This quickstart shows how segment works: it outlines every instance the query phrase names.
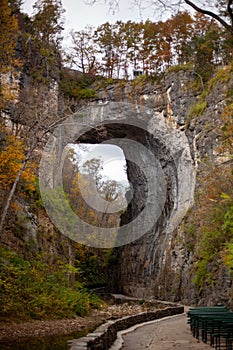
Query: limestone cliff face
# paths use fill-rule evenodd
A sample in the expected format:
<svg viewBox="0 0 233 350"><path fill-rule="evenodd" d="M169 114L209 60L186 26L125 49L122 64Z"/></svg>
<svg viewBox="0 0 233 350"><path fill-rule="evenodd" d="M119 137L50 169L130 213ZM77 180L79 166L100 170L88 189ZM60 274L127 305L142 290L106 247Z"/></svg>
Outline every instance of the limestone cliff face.
<svg viewBox="0 0 233 350"><path fill-rule="evenodd" d="M40 202L39 195L36 190L32 198L20 194L15 196L15 202L17 210L10 209L4 231L1 236L0 240L3 245L10 248L22 256L27 259L33 259L41 254L43 259L51 263L55 262L59 260L68 263L73 262L75 258L75 249L71 242L57 230L47 215ZM18 95L14 103L11 103L5 111L1 113L1 117L4 121L5 125L16 135L23 138L25 134L29 134L30 128L34 129L36 122L41 124L41 129L44 129L60 118L59 113L59 91L58 86L59 76L57 67L55 75L50 77L50 84L45 85L44 83L33 80L29 73L30 63L26 61L22 71L18 73L18 80L11 80L10 85L10 89L16 89ZM41 157L42 149L46 140L41 140L37 145L34 155L36 162ZM19 46L19 52L23 55L23 48ZM3 132L0 136L0 142L5 136ZM38 131L38 141L42 136ZM27 142L33 142L30 138Z"/></svg>
<svg viewBox="0 0 233 350"><path fill-rule="evenodd" d="M219 154L218 148L221 142L220 131L222 123L220 116L226 104L226 94L232 83L232 78L225 82L220 81L212 86L210 91L206 92L204 107L201 115L192 115L191 111L195 105L200 104L203 93L192 88L192 84L197 78L193 72L180 71L167 74L160 83L145 84L141 82L128 84L124 86L111 86L99 92L99 98L116 101L130 101L143 116L147 131L135 130L136 139L140 142L156 156L162 168L166 181L166 198L162 212L152 228L140 238L131 243L116 249L114 253L117 262L115 266L111 266L111 274L109 285L112 290L139 297L156 297L162 299L181 301L188 304L199 302L199 295L192 282L194 258L186 248L183 239L184 234L182 220L194 202L194 196L200 184L196 180L196 172L201 177L203 160L207 158L214 164L222 165L230 159L224 154ZM145 206L147 190L147 183L137 166L128 161L128 177L134 188L134 195L126 213L122 217L122 226L137 216ZM214 289L210 289L202 302L213 303L219 302L232 303L232 281L225 268L221 268L216 278L219 282ZM142 169L146 167L144 154L139 151L138 158ZM126 159L130 157L130 148L124 148ZM130 132L124 129L126 136L131 137ZM156 177L156 172L152 170L151 177ZM153 112L148 118L149 110ZM117 132L112 134L117 138Z"/></svg>
<svg viewBox="0 0 233 350"><path fill-rule="evenodd" d="M130 100L141 113L141 117L145 122L146 126L144 131L139 129L132 133L136 138L142 144L156 156L164 174L166 196L163 209L158 219L150 229L138 239L131 243L116 250L114 254L118 257L118 262L113 279L110 283L113 289L132 295L140 297L151 297L156 295L155 289L158 285L158 296L161 297L159 290L164 288L161 278L166 253L170 246L174 231L179 224L189 208L193 204L197 163L193 132L187 133L186 122L187 112L195 101L195 97L188 85L194 78L192 74L182 71L167 75L159 85L140 84L125 87L124 101ZM128 208L127 212L122 216L122 225L126 224L137 216L145 206L147 181L152 182L156 177L156 170L152 171L150 179L145 179L142 174L147 162L146 156L140 151L137 155L140 165L140 169L132 163L128 161L128 177L134 188L134 197ZM132 158L131 152L135 152L127 147L124 151L127 160ZM100 97L107 98L104 91ZM117 96L116 92L110 90L112 95ZM143 222L140 228L143 232ZM113 280L118 281L115 286ZM127 136L132 137L128 132ZM150 215L153 216L153 209Z"/></svg>
<svg viewBox="0 0 233 350"><path fill-rule="evenodd" d="M166 74L160 81L149 82L141 79L125 83L112 84L98 90L99 99L90 102L79 110L68 122L64 122L60 131L65 133L68 129L68 139L63 139L65 145L59 144L58 152L69 142L85 142L89 143L108 142L117 139L119 146L123 149L127 162L128 178L132 185L132 197L127 210L122 216L120 234L129 238L127 244L115 249L111 262L109 278L109 289L138 297L153 297L190 304L199 302L199 294L192 282L195 259L194 254L188 250L185 244L185 231L182 223L188 212L195 202L195 194L200 186L199 180L202 176L204 159L208 159L212 164L224 167L229 160L228 154L218 150L221 145L221 128L224 122L220 117L225 107L229 90L233 83L232 79L215 81L205 93L201 84L196 88L198 78L193 71L180 70ZM66 239L62 245L56 243L58 237L53 225L45 214L27 219L32 214L26 211L26 221L21 225L25 233L29 232L26 238L36 251L51 242L46 249L52 254L74 258L74 251ZM207 303L225 302L232 303L232 279L222 265L218 272L215 289L209 289L200 302ZM54 168L54 182L58 182L59 174ZM131 230L130 222L135 222L135 226ZM64 245L66 252L60 251Z"/></svg>

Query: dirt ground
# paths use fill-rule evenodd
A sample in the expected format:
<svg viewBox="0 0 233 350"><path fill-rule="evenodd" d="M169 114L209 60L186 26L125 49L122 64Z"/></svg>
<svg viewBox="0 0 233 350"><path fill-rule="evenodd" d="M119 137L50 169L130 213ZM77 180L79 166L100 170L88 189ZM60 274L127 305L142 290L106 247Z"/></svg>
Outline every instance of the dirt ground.
<svg viewBox="0 0 233 350"><path fill-rule="evenodd" d="M28 339L36 337L63 336L76 332L89 331L97 327L108 319L116 319L128 315L136 314L145 311L155 310L155 307L145 305L122 303L124 304L106 306L100 310L94 310L89 316L83 317L77 317L73 319L57 320L50 320L23 322L23 323L0 321L0 347L4 345L8 345ZM188 326L186 313L166 318L142 325L133 327L132 329L123 331L119 338L121 338L120 345L114 346L110 349L119 350L168 350L172 349L181 350L205 350L212 349L207 345L193 337ZM122 347L122 341L124 342Z"/></svg>
<svg viewBox="0 0 233 350"><path fill-rule="evenodd" d="M13 322L9 320L0 320L0 349L2 344L9 344L30 338L39 337L56 336L67 335L76 332L88 331L96 327L104 322L108 319L116 319L128 315L133 315L145 311L149 311L156 308L147 305L143 305L123 303L119 305L111 305L103 307L101 310L93 310L89 316L83 317L77 317L73 319L57 320L42 320L40 321L36 320L28 322Z"/></svg>

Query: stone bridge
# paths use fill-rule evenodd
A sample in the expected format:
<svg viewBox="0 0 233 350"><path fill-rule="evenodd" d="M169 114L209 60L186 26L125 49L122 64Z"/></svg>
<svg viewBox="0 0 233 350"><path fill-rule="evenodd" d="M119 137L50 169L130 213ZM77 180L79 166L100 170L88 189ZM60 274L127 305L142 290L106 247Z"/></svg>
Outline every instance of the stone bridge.
<svg viewBox="0 0 233 350"><path fill-rule="evenodd" d="M150 91L146 94L141 94L137 100L111 101L106 98L95 101L82 108L57 128L47 145L42 162L41 171L41 177L47 179L42 184L42 193L49 189L62 185L62 167L66 145L70 143L108 143L117 145L122 148L127 162L127 170L128 178L132 186L132 199L129 203L127 211L122 215L121 228L114 241L107 239L106 235L111 236L113 232L105 229L95 231L95 242L89 244L98 247L104 247L119 246L115 250L116 265L112 266L112 275L115 279L110 280L109 285L115 292L122 292L139 297L146 297L154 295L153 287L156 283L158 288L161 269L166 257L165 253L169 248L171 237L193 202L195 183L196 164L195 139L188 134L185 125L185 120L191 100L187 98L188 90L184 88L186 78L178 79L175 74L165 85L163 89ZM66 225L56 222L58 214L52 211L49 203L47 207L49 215L62 232L78 242L85 243L85 230L82 226L83 236L80 238L80 223L78 234L68 231Z"/></svg>

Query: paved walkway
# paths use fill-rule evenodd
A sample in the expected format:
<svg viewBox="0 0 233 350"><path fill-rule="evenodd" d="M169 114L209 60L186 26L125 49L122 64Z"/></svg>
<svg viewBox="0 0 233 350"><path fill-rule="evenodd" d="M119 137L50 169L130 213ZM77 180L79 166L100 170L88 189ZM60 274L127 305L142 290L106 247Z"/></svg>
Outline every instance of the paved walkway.
<svg viewBox="0 0 233 350"><path fill-rule="evenodd" d="M210 346L202 342L193 337L190 331L189 325L187 323L187 318L186 313L184 314L175 316L151 322L138 327L139 328L132 327L132 329L126 330L121 333L121 336L124 343L117 349L128 350L169 350L173 349L178 350L208 350L212 349Z"/></svg>

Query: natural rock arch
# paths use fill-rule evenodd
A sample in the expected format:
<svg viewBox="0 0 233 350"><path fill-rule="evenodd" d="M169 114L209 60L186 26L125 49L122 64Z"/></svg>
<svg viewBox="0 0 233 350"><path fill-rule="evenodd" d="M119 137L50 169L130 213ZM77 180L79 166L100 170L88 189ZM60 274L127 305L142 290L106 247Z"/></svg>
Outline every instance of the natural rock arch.
<svg viewBox="0 0 233 350"><path fill-rule="evenodd" d="M94 102L73 115L55 130L48 143L42 158L41 176L43 180L43 168L45 164L47 178L46 182L51 189L61 182L63 150L69 142L96 143L104 142L111 143L116 143L123 149L128 165L128 177L134 188L134 194L127 211L122 218L122 225L127 225L144 211L148 214L137 222L137 233L134 237L134 228L127 233L124 226L121 230L122 237L130 235L129 239L119 241L115 246L123 246L117 251L120 256L120 265L117 266L116 273L121 281L120 285L124 287L124 291L131 294L143 296L147 294L151 294L151 290L147 288L149 282L151 286L151 278L157 276L161 267L165 245L169 243L172 233L182 219L193 202L195 183L195 165L191 155L189 140L185 133L185 129L172 118L168 116L162 111L156 111L152 108L142 105L123 102L112 102L108 101L102 104ZM97 239L93 246L108 247L113 243L105 243ZM63 233L67 234L65 227L59 227ZM56 160L49 164L48 157ZM166 197L161 201L161 197L165 191ZM48 210L49 215L53 217L53 213ZM154 210L154 205L158 205L158 209ZM67 235L76 240L75 236ZM50 179L48 182L48 174L50 174ZM148 154L154 154L152 158ZM152 182L153 186L148 190Z"/></svg>

